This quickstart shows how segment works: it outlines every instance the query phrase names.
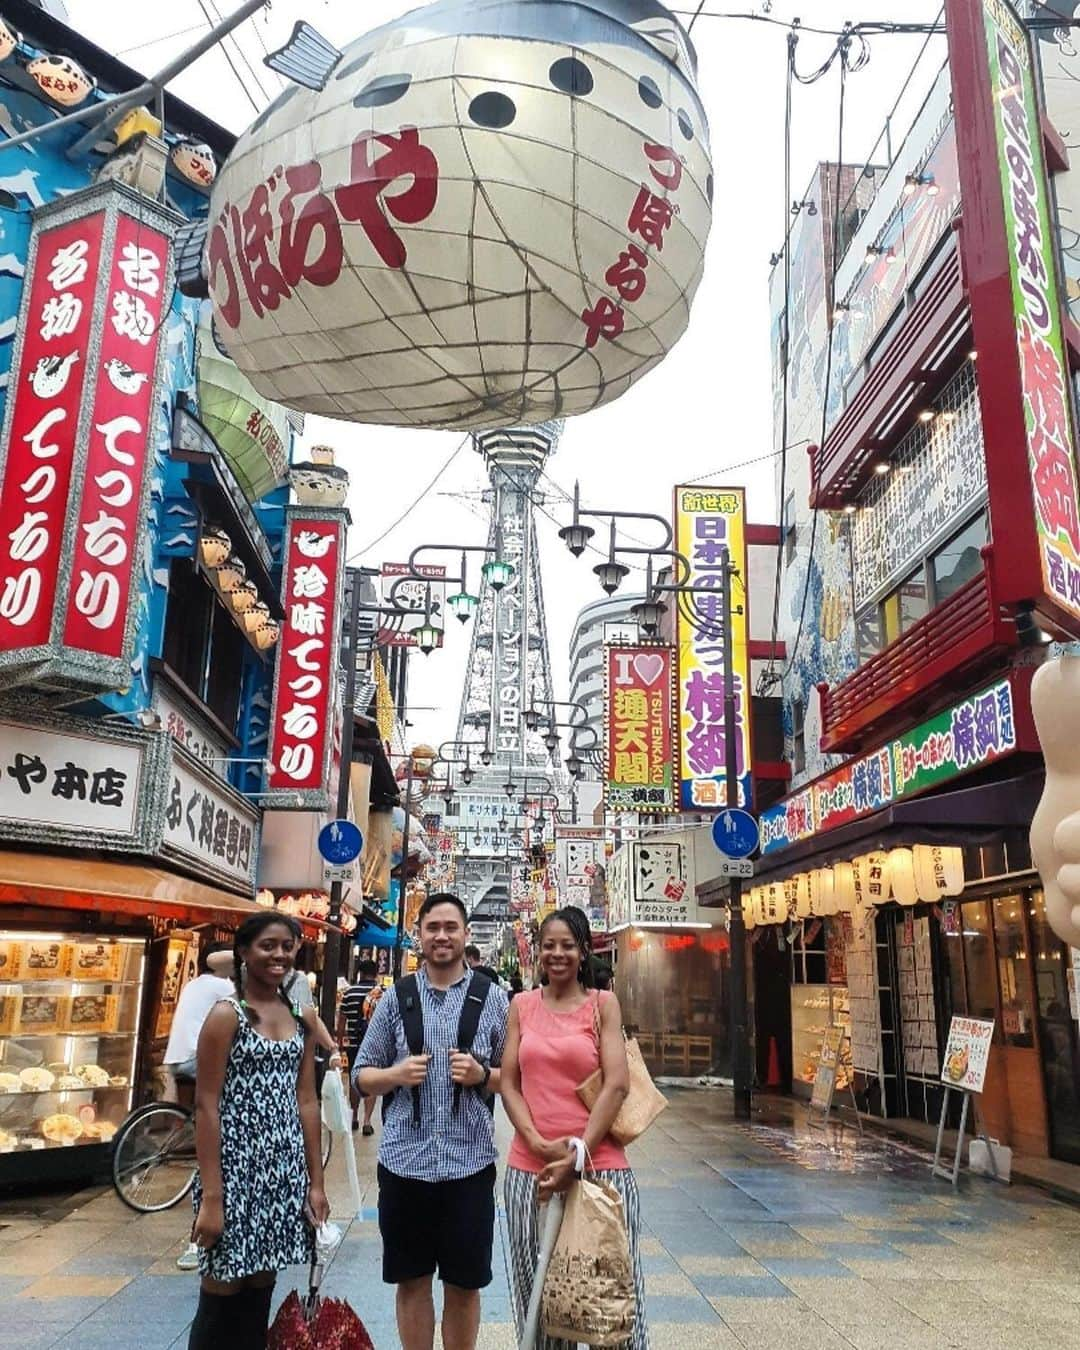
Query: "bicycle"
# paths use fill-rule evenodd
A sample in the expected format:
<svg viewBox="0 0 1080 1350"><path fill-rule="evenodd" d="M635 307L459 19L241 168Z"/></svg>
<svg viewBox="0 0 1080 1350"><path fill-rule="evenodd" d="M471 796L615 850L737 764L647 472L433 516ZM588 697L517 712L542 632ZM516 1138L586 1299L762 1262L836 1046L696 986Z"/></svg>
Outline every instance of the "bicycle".
<svg viewBox="0 0 1080 1350"><path fill-rule="evenodd" d="M179 1204L191 1191L197 1170L195 1140L194 1111L178 1103L154 1101L135 1109L119 1127L113 1140L112 1161L112 1181L117 1194L124 1204L139 1213L161 1212ZM332 1135L325 1123L320 1120L323 1167L327 1166L332 1150Z"/></svg>

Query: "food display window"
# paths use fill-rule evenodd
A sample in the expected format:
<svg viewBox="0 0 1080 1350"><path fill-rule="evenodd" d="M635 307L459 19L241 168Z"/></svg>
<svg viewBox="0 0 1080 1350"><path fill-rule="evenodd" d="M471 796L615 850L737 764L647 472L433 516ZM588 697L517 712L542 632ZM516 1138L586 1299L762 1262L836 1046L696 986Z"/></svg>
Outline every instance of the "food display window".
<svg viewBox="0 0 1080 1350"><path fill-rule="evenodd" d="M146 943L139 939L64 932L0 931L0 1153L28 1152L106 1143L132 1108L137 1063L138 1033L146 967Z"/></svg>
<svg viewBox="0 0 1080 1350"><path fill-rule="evenodd" d="M837 1089L846 1088L850 1075L851 1051L850 1047L851 1025L848 991L845 987L806 984L792 987L792 1037L793 1079L811 1087L816 1077L825 1033L832 1026L843 1026L845 1036L836 1083Z"/></svg>

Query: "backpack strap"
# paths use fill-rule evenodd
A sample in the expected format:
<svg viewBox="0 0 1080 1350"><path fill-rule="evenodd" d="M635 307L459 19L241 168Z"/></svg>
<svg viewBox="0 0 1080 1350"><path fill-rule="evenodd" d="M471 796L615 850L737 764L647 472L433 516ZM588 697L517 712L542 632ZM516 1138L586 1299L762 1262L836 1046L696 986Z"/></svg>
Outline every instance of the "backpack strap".
<svg viewBox="0 0 1080 1350"><path fill-rule="evenodd" d="M480 1020L492 983L489 978L474 971L467 989L458 1025L456 1048L461 1053L470 1053L478 1030ZM453 1114L458 1113L462 1096L462 1084L455 1084L453 1100Z"/></svg>
<svg viewBox="0 0 1080 1350"><path fill-rule="evenodd" d="M415 975L406 975L396 983L395 988L405 1039L411 1055L418 1055L423 1053L425 1039L424 1035L423 1016L418 983ZM412 1087L412 1105L413 1125L419 1128L421 1117L420 1086Z"/></svg>

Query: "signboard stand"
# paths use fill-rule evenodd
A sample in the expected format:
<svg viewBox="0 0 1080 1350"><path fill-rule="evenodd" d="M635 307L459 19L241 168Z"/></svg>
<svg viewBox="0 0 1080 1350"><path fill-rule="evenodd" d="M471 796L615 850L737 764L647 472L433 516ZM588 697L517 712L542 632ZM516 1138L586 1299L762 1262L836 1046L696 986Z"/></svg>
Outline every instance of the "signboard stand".
<svg viewBox="0 0 1080 1350"><path fill-rule="evenodd" d="M830 1026L824 1033L818 1066L807 1111L807 1126L814 1128L824 1128L828 1125L835 1094L837 1072L843 1065L843 1046L847 1038L842 1026ZM854 1089L854 1075L849 1064L847 1087L849 1092L857 1126L861 1135L863 1130Z"/></svg>
<svg viewBox="0 0 1080 1350"><path fill-rule="evenodd" d="M944 1091L931 1175L948 1180L955 1189L958 1183L969 1106L972 1096L983 1089L995 1022L954 1016L951 1022L941 1075ZM962 1094L962 1107L954 1159L951 1168L942 1162L944 1135L951 1093L955 1091ZM977 1134L986 1143L991 1173L995 1180L1000 1179L993 1147L987 1135Z"/></svg>

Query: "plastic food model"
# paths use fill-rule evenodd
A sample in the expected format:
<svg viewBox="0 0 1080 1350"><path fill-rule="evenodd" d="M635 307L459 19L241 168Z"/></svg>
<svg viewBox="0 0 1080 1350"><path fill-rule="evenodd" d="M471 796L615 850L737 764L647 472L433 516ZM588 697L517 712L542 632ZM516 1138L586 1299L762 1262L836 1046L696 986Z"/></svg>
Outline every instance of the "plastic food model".
<svg viewBox="0 0 1080 1350"><path fill-rule="evenodd" d="M1045 663L1035 673L1031 689L1032 709L1045 761L1045 787L1031 824L1030 841L1033 861L1043 881L1047 921L1059 938L1071 946L1080 947L1080 656L1067 655Z"/></svg>
<svg viewBox="0 0 1080 1350"><path fill-rule="evenodd" d="M590 410L619 396L667 355L687 326L711 222L712 174L707 122L696 88L696 56L683 27L657 0L566 0L545 4L505 0L435 0L354 41L341 53L329 47L323 88L288 88L241 136L214 183L206 259L217 330L228 353L262 394L295 409L358 422L454 428L531 424ZM290 44L311 50L324 40L301 23Z"/></svg>

